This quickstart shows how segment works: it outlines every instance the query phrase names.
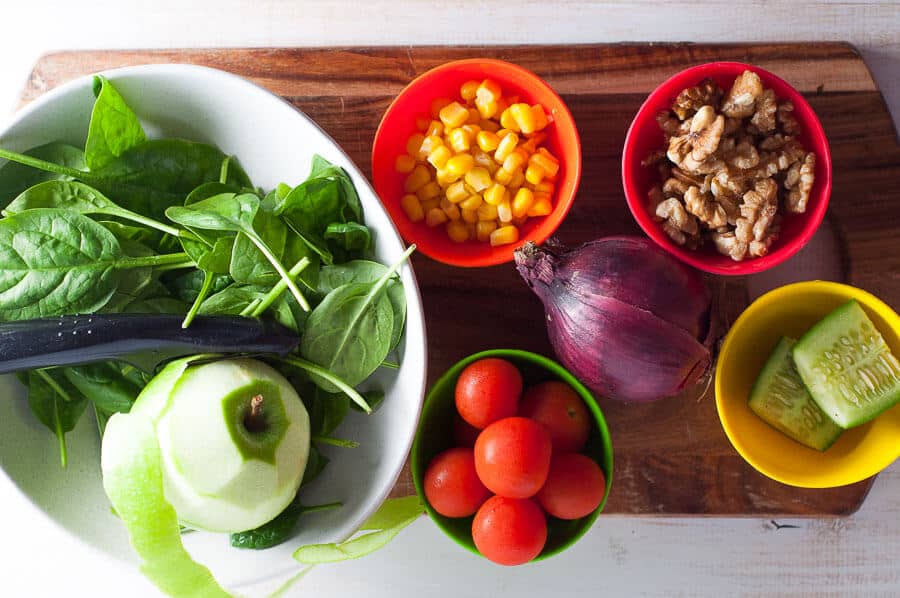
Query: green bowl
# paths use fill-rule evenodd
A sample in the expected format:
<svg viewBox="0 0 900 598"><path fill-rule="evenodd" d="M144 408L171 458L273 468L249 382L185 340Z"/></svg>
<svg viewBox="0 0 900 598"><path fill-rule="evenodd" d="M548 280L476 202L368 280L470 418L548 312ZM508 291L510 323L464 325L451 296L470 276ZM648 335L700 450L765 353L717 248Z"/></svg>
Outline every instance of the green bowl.
<svg viewBox="0 0 900 598"><path fill-rule="evenodd" d="M582 399L593 415L595 424L583 453L597 462L604 473L606 484L604 496L598 508L583 518L567 521L548 517L548 537L544 549L532 562L542 560L562 552L571 546L587 532L603 509L609 495L612 480L613 456L610 435L602 412L589 390L561 365L543 356L526 351L509 349L495 349L474 354L459 361L440 377L426 396L411 454L411 471L416 490L429 515L442 531L462 547L480 556L470 533L473 517L459 518L444 517L432 509L425 496L423 486L424 472L431 459L442 451L454 446L452 424L455 408L455 388L458 377L464 368L473 362L486 357L504 358L517 366L522 374L525 387L544 381L559 380L571 386Z"/></svg>

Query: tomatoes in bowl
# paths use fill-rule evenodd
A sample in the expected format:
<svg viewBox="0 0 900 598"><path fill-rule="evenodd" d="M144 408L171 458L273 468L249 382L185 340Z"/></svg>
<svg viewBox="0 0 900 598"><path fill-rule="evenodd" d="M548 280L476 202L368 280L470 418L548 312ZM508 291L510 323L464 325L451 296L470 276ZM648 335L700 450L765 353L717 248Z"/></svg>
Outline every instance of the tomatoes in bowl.
<svg viewBox="0 0 900 598"><path fill-rule="evenodd" d="M487 358L475 362L466 367L460 375L455 388L455 401L457 410L461 418L477 429L483 429L496 421L516 414L523 385L522 377L518 369L508 361L495 358Z"/></svg>
<svg viewBox="0 0 900 598"><path fill-rule="evenodd" d="M569 385L559 381L548 381L530 387L523 395L519 408L519 415L535 420L545 426L550 434L554 452L577 452L584 448L589 436L592 419L583 401Z"/></svg>
<svg viewBox="0 0 900 598"><path fill-rule="evenodd" d="M509 498L529 498L538 492L544 484L548 475L551 457L551 438L544 427L533 420L521 417L510 417L499 420L487 427L477 438L474 450L476 472L484 484L494 493Z"/></svg>
<svg viewBox="0 0 900 598"><path fill-rule="evenodd" d="M472 449L462 448L451 448L441 453L432 460L425 473L425 492L427 500L437 512L448 517L465 517L474 514L491 494L479 478L476 472L475 462Z"/></svg>

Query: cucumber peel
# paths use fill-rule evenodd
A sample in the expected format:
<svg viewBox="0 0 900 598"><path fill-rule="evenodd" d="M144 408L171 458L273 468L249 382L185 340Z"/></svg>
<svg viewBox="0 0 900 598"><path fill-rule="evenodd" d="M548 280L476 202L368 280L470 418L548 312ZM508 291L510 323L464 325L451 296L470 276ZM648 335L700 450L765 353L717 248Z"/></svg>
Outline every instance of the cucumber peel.
<svg viewBox="0 0 900 598"><path fill-rule="evenodd" d="M166 594L180 598L234 598L216 582L208 567L193 560L183 545L177 515L164 496L163 485L162 456L152 421L143 415L118 413L109 419L103 439L101 462L104 489L113 507L125 525L133 548L142 560L141 572Z"/></svg>

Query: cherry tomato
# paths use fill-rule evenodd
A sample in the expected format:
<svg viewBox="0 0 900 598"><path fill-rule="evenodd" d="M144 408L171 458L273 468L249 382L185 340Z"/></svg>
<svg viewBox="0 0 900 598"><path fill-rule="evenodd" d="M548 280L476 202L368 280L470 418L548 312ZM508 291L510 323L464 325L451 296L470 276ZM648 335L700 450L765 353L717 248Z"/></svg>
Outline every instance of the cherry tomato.
<svg viewBox="0 0 900 598"><path fill-rule="evenodd" d="M592 422L591 416L581 397L567 384L559 381L548 381L528 388L523 395L519 408L519 415L533 419L544 425L550 434L554 453L577 452L583 448L589 436Z"/></svg>
<svg viewBox="0 0 900 598"><path fill-rule="evenodd" d="M581 518L589 514L599 506L605 493L605 477L598 464L586 456L578 453L567 453L553 456L547 481L536 496L537 501L548 514L555 517L568 520Z"/></svg>
<svg viewBox="0 0 900 598"><path fill-rule="evenodd" d="M547 477L551 458L551 440L549 434L542 425L530 419L519 417L510 417L495 422L482 431L475 443L475 465L478 476L487 488L496 494L510 498L528 498L537 493L543 485Z"/></svg>
<svg viewBox="0 0 900 598"><path fill-rule="evenodd" d="M530 499L517 499L494 496L487 500L477 512L472 523L472 534L475 545L481 554L495 563L509 566L522 564L530 561L539 555L545 544L547 536L546 518L537 505Z"/></svg>
<svg viewBox="0 0 900 598"><path fill-rule="evenodd" d="M477 476L472 448L452 448L441 453L432 459L426 470L424 480L424 491L429 504L440 514L449 517L465 517L474 514L491 494Z"/></svg>
<svg viewBox="0 0 900 598"><path fill-rule="evenodd" d="M474 427L482 429L497 420L515 415L523 386L521 374L515 366L506 360L495 358L485 358L472 363L463 370L458 379L455 390L455 399L457 410L463 419Z"/></svg>
<svg viewBox="0 0 900 598"><path fill-rule="evenodd" d="M453 436L456 446L461 447L473 448L476 440L481 431L468 423L457 414L454 414L453 421Z"/></svg>

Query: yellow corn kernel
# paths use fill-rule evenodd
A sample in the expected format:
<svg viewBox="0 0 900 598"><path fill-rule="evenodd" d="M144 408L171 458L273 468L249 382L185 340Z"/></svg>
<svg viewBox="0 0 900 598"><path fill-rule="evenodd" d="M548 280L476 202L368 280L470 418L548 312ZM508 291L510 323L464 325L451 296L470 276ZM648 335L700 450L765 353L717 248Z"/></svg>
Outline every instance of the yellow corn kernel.
<svg viewBox="0 0 900 598"><path fill-rule="evenodd" d="M513 173L502 168L499 168L494 174L494 180L502 185L507 186L512 182L513 178Z"/></svg>
<svg viewBox="0 0 900 598"><path fill-rule="evenodd" d="M523 173L522 169L517 169L514 173L508 187L516 187L514 188L522 187L526 182L524 173Z"/></svg>
<svg viewBox="0 0 900 598"><path fill-rule="evenodd" d="M467 111L469 111L469 115L467 120L465 124L473 125L479 123L482 119L479 110L476 108L471 108Z"/></svg>
<svg viewBox="0 0 900 598"><path fill-rule="evenodd" d="M473 152L475 167L481 167L486 169L492 175L499 167L499 166L490 155L480 150L477 150Z"/></svg>
<svg viewBox="0 0 900 598"><path fill-rule="evenodd" d="M496 133L501 127L496 121L487 119L479 122L479 127L484 130Z"/></svg>
<svg viewBox="0 0 900 598"><path fill-rule="evenodd" d="M435 135L427 136L423 141L416 156L419 161L425 161L431 152L435 149L444 145L443 139Z"/></svg>
<svg viewBox="0 0 900 598"><path fill-rule="evenodd" d="M418 222L424 219L425 215L422 205L418 197L412 194L406 194L401 199L401 206L409 219L413 222Z"/></svg>
<svg viewBox="0 0 900 598"><path fill-rule="evenodd" d="M541 183L544 177L544 170L538 165L530 162L525 172L525 178L527 182L533 185L536 185Z"/></svg>
<svg viewBox="0 0 900 598"><path fill-rule="evenodd" d="M502 127L511 131L518 132L521 130L513 115L510 107L503 111L500 116L499 121Z"/></svg>
<svg viewBox="0 0 900 598"><path fill-rule="evenodd" d="M441 194L442 188L433 180L427 183L416 191L415 193L419 199L423 201L437 197Z"/></svg>
<svg viewBox="0 0 900 598"><path fill-rule="evenodd" d="M458 203L466 199L470 195L466 189L463 181L458 181L451 184L446 188L445 195L448 200L453 203Z"/></svg>
<svg viewBox="0 0 900 598"><path fill-rule="evenodd" d="M513 198L511 206L513 218L521 218L527 215L527 211L531 206L534 200L534 195L532 191L524 188L520 188Z"/></svg>
<svg viewBox="0 0 900 598"><path fill-rule="evenodd" d="M475 140L478 133L482 130L478 124L473 124L469 123L462 126L461 129L465 130L469 135L471 140Z"/></svg>
<svg viewBox="0 0 900 598"><path fill-rule="evenodd" d="M491 173L485 168L477 165L465 174L465 183L470 186L475 193L480 193L486 189L492 184Z"/></svg>
<svg viewBox="0 0 900 598"><path fill-rule="evenodd" d="M456 128L461 126L466 123L469 116L468 110L458 102L455 101L448 104L441 109L439 113L440 118L446 128Z"/></svg>
<svg viewBox="0 0 900 598"><path fill-rule="evenodd" d="M457 219L448 223L446 229L448 236L451 240L457 243L465 242L469 237L468 229L463 221Z"/></svg>
<svg viewBox="0 0 900 598"><path fill-rule="evenodd" d="M506 225L499 228L490 233L489 239L492 246L496 246L514 243L519 240L519 230L514 225Z"/></svg>
<svg viewBox="0 0 900 598"><path fill-rule="evenodd" d="M539 131L543 130L548 124L548 119L546 114L542 105L536 104L531 106L531 110L535 123L534 130Z"/></svg>
<svg viewBox="0 0 900 598"><path fill-rule="evenodd" d="M512 132L511 130L504 128L500 128L496 133L498 137L502 140L505 136Z"/></svg>
<svg viewBox="0 0 900 598"><path fill-rule="evenodd" d="M441 187L446 188L453 183L457 181L460 177L449 172L446 168L446 161L443 168L438 168L436 171L435 179Z"/></svg>
<svg viewBox="0 0 900 598"><path fill-rule="evenodd" d="M467 152L471 146L471 138L469 132L462 128L451 129L448 137L450 146L452 147L454 151L458 153Z"/></svg>
<svg viewBox="0 0 900 598"><path fill-rule="evenodd" d="M470 154L458 154L449 159L444 167L453 175L459 177L464 175L474 167L474 157Z"/></svg>
<svg viewBox="0 0 900 598"><path fill-rule="evenodd" d="M493 221L497 219L498 215L496 206L484 202L477 208L478 221Z"/></svg>
<svg viewBox="0 0 900 598"><path fill-rule="evenodd" d="M542 195L536 195L534 200L526 214L529 217L535 217L544 216L550 214L553 210L549 197Z"/></svg>
<svg viewBox="0 0 900 598"><path fill-rule="evenodd" d="M488 119L494 117L498 109L498 103L494 101L481 100L476 96L475 105L479 112L480 116L484 119Z"/></svg>
<svg viewBox="0 0 900 598"><path fill-rule="evenodd" d="M500 142L500 138L494 133L490 131L482 130L477 134L476 139L477 145L485 152L490 152L496 150Z"/></svg>
<svg viewBox="0 0 900 598"><path fill-rule="evenodd" d="M443 224L448 221L448 217L444 211L438 207L429 210L426 212L425 221L428 226L435 227Z"/></svg>
<svg viewBox="0 0 900 598"><path fill-rule="evenodd" d="M538 166L546 175L552 177L556 175L559 169L559 162L543 148L539 148L538 152L529 156L529 164Z"/></svg>
<svg viewBox="0 0 900 598"><path fill-rule="evenodd" d="M440 97L432 101L430 105L430 114L432 119L437 120L440 118L440 111L446 106L453 101L448 98L444 97Z"/></svg>
<svg viewBox="0 0 900 598"><path fill-rule="evenodd" d="M502 163L515 149L519 140L518 135L514 132L510 132L504 136L503 136L494 154L494 157L497 162Z"/></svg>
<svg viewBox="0 0 900 598"><path fill-rule="evenodd" d="M476 237L478 241L486 242L490 240L490 236L497 228L497 224L492 220L490 221L480 221L476 223Z"/></svg>
<svg viewBox="0 0 900 598"><path fill-rule="evenodd" d="M437 169L441 169L445 167L446 163L453 155L451 149L444 145L437 147L428 155L427 160L429 163Z"/></svg>
<svg viewBox="0 0 900 598"><path fill-rule="evenodd" d="M501 98L501 90L498 84L494 81L486 78L476 89L475 105L483 119L488 119L494 117L497 113L498 103Z"/></svg>
<svg viewBox="0 0 900 598"><path fill-rule="evenodd" d="M513 173L522 169L526 162L526 158L523 158L522 152L514 151L507 156L506 156L502 163L502 169L510 173Z"/></svg>
<svg viewBox="0 0 900 598"><path fill-rule="evenodd" d="M475 80L471 80L462 84L460 88L460 97L467 102L471 102L475 100L477 89L481 83Z"/></svg>
<svg viewBox="0 0 900 598"><path fill-rule="evenodd" d="M459 220L460 216L460 211L456 204L452 203L445 197L440 200L440 207L451 221L455 220Z"/></svg>
<svg viewBox="0 0 900 598"><path fill-rule="evenodd" d="M476 222L466 222L466 226L469 237L469 239L476 239Z"/></svg>
<svg viewBox="0 0 900 598"><path fill-rule="evenodd" d="M419 133L415 133L409 137L406 146L407 153L412 156L417 156L420 148L425 138L423 134Z"/></svg>
<svg viewBox="0 0 900 598"><path fill-rule="evenodd" d="M431 122L429 118L422 117L418 117L416 120L416 129L419 131L424 133L428 127L430 122Z"/></svg>
<svg viewBox="0 0 900 598"><path fill-rule="evenodd" d="M498 220L502 223L508 223L512 220L513 216L512 211L511 204L508 198L508 194L505 194L504 200L502 201L496 206L498 214Z"/></svg>
<svg viewBox="0 0 900 598"><path fill-rule="evenodd" d="M428 169L423 165L418 165L407 177L404 184L404 190L408 193L413 193L428 183L432 178Z"/></svg>
<svg viewBox="0 0 900 598"><path fill-rule="evenodd" d="M430 210L435 209L440 209L440 197L436 197L421 202L422 208L426 215Z"/></svg>
<svg viewBox="0 0 900 598"><path fill-rule="evenodd" d="M516 129L520 131L524 134L528 134L533 133L536 129L535 117L529 105L524 103L513 103L503 115L509 114L508 121L515 124L514 128L505 122L501 116L501 125Z"/></svg>
<svg viewBox="0 0 900 598"><path fill-rule="evenodd" d="M548 195L552 195L555 189L555 185L551 182L547 181L543 181L540 183L534 185L534 190L536 194L543 193Z"/></svg>
<svg viewBox="0 0 900 598"><path fill-rule="evenodd" d="M443 123L437 120L431 120L425 132L426 137L429 136L441 136L444 132L444 128Z"/></svg>
<svg viewBox="0 0 900 598"><path fill-rule="evenodd" d="M483 200L481 196L477 194L473 194L460 203L460 208L470 210L476 210L483 204Z"/></svg>
<svg viewBox="0 0 900 598"><path fill-rule="evenodd" d="M401 155L396 158L395 163L395 170L400 173L408 174L415 168L416 162L415 158L409 155Z"/></svg>
<svg viewBox="0 0 900 598"><path fill-rule="evenodd" d="M466 223L474 223L478 222L478 217L477 210L461 209L461 219Z"/></svg>
<svg viewBox="0 0 900 598"><path fill-rule="evenodd" d="M506 191L505 186L499 183L495 183L484 192L483 197L484 201L491 205L497 206L502 202Z"/></svg>

